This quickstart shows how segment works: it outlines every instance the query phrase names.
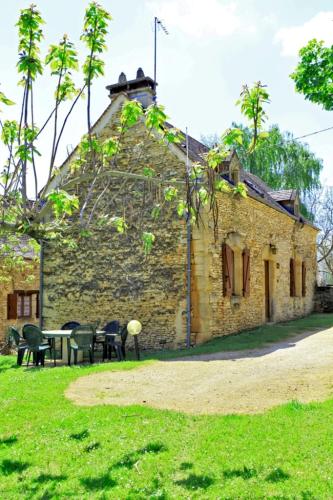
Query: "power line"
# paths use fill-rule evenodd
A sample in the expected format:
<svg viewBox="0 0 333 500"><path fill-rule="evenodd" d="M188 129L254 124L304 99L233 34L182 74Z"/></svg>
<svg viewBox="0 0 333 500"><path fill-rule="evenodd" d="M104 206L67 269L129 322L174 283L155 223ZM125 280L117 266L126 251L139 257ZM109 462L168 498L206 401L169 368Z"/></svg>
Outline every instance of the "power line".
<svg viewBox="0 0 333 500"><path fill-rule="evenodd" d="M293 140L297 140L301 139L318 134L324 132L328 131L333 129L333 126L323 129L307 134L294 138L293 139Z"/></svg>

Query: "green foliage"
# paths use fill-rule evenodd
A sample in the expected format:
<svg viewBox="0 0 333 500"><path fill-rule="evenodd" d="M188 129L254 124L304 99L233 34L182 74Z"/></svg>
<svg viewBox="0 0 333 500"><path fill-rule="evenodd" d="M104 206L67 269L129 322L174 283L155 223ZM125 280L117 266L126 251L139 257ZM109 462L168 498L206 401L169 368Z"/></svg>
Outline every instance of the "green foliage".
<svg viewBox="0 0 333 500"><path fill-rule="evenodd" d="M260 81L255 83L251 89L246 85L244 85L240 95L240 99L235 103L240 106L242 114L250 121L250 127L253 131L253 137L251 142L249 145L249 151L250 153L254 151L256 147L258 139L266 136L260 136L262 127L268 117L263 106L270 102L269 95L265 87ZM235 144L240 144L238 134Z"/></svg>
<svg viewBox="0 0 333 500"><path fill-rule="evenodd" d="M274 125L270 128L268 136L262 141L258 141L256 149L252 155L248 153L250 146L253 141L253 130L247 127L240 125L232 124L243 131L243 144L235 144L235 148L239 156L243 168L263 179L272 189L286 189L290 188L305 192L310 190L320 185L320 173L323 167L322 160L318 159L309 149L308 145L302 143L294 139L290 132L281 132L278 126Z"/></svg>
<svg viewBox="0 0 333 500"><path fill-rule="evenodd" d="M318 41L314 38L304 47L300 50L299 54L300 60L294 72L290 75L295 83L296 91L304 95L306 99L314 103L322 105L325 110L329 111L333 110L333 83L332 79L333 71L333 46L329 47L325 47L323 41Z"/></svg>
<svg viewBox="0 0 333 500"><path fill-rule="evenodd" d="M24 282L29 283L34 277L35 264L37 264L39 260L39 244L32 239L21 236L17 234L5 234L0 231L0 283L12 283L13 275L18 272L21 273Z"/></svg>
<svg viewBox="0 0 333 500"><path fill-rule="evenodd" d="M211 149L205 156L206 161L209 168L216 170L219 165L224 161L226 160L230 152L225 146L226 145L222 143L222 144Z"/></svg>
<svg viewBox="0 0 333 500"><path fill-rule="evenodd" d="M69 41L67 35L65 35L59 45L52 45L49 47L49 51L45 59L45 64L50 66L52 76L53 75L60 75L66 71L78 70L78 58L77 53L74 47L74 44Z"/></svg>
<svg viewBox="0 0 333 500"><path fill-rule="evenodd" d="M144 253L147 255L150 253L151 253L152 248L156 238L154 234L150 232L143 232L142 237Z"/></svg>
<svg viewBox="0 0 333 500"><path fill-rule="evenodd" d="M7 145L11 145L14 143L18 136L19 125L18 124L15 120L5 120L2 125L1 138L4 144Z"/></svg>
<svg viewBox="0 0 333 500"><path fill-rule="evenodd" d="M230 193L231 191L231 189L230 184L224 179L219 179L221 178L215 180L215 190L221 192Z"/></svg>
<svg viewBox="0 0 333 500"><path fill-rule="evenodd" d="M135 100L126 101L122 107L120 120L122 128L125 130L137 124L141 116L143 116L143 109L141 103Z"/></svg>
<svg viewBox="0 0 333 500"><path fill-rule="evenodd" d="M165 128L164 131L164 137L167 143L175 143L177 144L183 141L184 141L185 137L184 136L179 130L180 129L172 128L171 129Z"/></svg>
<svg viewBox="0 0 333 500"><path fill-rule="evenodd" d="M22 74L23 80L34 81L38 74L42 74L43 70L42 62L39 55L40 51L39 44L43 38L43 33L41 28L44 23L40 13L35 5L31 5L29 8L21 10L21 13L17 24L19 37L19 60L17 64L18 72Z"/></svg>
<svg viewBox="0 0 333 500"><path fill-rule="evenodd" d="M177 206L177 212L179 217L181 217L187 213L187 206L186 201L182 200L179 200Z"/></svg>
<svg viewBox="0 0 333 500"><path fill-rule="evenodd" d="M102 149L105 160L109 160L118 152L119 148L119 140L115 137L110 137L103 142Z"/></svg>
<svg viewBox="0 0 333 500"><path fill-rule="evenodd" d="M153 129L159 131L164 130L164 125L167 119L167 115L165 113L165 108L161 105L153 104L146 109L145 116L145 120L148 130ZM172 129L169 130L170 134L172 134Z"/></svg>
<svg viewBox="0 0 333 500"><path fill-rule="evenodd" d="M106 37L108 30L108 25L111 18L110 14L96 2L91 2L85 12L84 23L84 30L81 36L81 40L84 41L89 50L89 54L86 59L83 66L83 70L88 86L92 81L92 80L104 74L104 61L96 54L101 54L107 49L106 42Z"/></svg>
<svg viewBox="0 0 333 500"><path fill-rule="evenodd" d="M128 227L128 226L125 221L124 217L115 216L110 219L112 225L116 228L117 232L118 232L122 234L125 232Z"/></svg>
<svg viewBox="0 0 333 500"><path fill-rule="evenodd" d="M244 198L248 197L247 196L247 188L244 183L240 182L232 189L232 191L234 195L238 195Z"/></svg>
<svg viewBox="0 0 333 500"><path fill-rule="evenodd" d="M164 189L164 197L166 201L170 202L174 200L177 197L178 193L178 189L174 186L169 186Z"/></svg>
<svg viewBox="0 0 333 500"><path fill-rule="evenodd" d="M76 195L71 195L63 190L54 190L49 193L47 197L48 201L50 201L52 205L53 212L56 218L60 218L66 215L70 216L79 206L79 201Z"/></svg>
<svg viewBox="0 0 333 500"><path fill-rule="evenodd" d="M1 90L0 93L0 102L6 105L7 106L14 105L15 103L5 96L5 95Z"/></svg>
<svg viewBox="0 0 333 500"><path fill-rule="evenodd" d="M143 169L143 174L145 177L152 178L156 175L156 173L154 169L150 167L146 166Z"/></svg>

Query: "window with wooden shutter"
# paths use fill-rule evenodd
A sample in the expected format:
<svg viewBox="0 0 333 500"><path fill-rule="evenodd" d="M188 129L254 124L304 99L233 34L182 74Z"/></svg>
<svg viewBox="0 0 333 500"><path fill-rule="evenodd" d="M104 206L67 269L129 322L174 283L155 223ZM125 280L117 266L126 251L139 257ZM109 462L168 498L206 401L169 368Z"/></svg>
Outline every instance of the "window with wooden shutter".
<svg viewBox="0 0 333 500"><path fill-rule="evenodd" d="M295 273L295 259L291 258L290 261L290 295L291 297L295 297L296 296L296 292Z"/></svg>
<svg viewBox="0 0 333 500"><path fill-rule="evenodd" d="M245 297L249 297L250 293L250 252L248 249L244 249L242 254L243 266L243 296Z"/></svg>
<svg viewBox="0 0 333 500"><path fill-rule="evenodd" d="M234 269L234 254L231 248L227 244L223 244L222 249L222 257L223 263L222 261L223 271L223 294L227 297L231 297L233 293L234 283L234 275L233 277Z"/></svg>
<svg viewBox="0 0 333 500"><path fill-rule="evenodd" d="M303 260L302 265L302 296L305 297L306 295L306 264Z"/></svg>
<svg viewBox="0 0 333 500"><path fill-rule="evenodd" d="M7 319L11 320L12 319L17 319L17 295L14 293L7 295Z"/></svg>

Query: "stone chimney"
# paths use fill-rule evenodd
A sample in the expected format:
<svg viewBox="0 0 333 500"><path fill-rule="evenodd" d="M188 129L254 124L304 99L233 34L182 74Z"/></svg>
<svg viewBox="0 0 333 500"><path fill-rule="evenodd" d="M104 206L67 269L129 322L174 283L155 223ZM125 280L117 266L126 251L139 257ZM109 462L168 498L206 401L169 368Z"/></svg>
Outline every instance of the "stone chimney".
<svg viewBox="0 0 333 500"><path fill-rule="evenodd" d="M122 92L126 93L130 99L135 99L142 104L143 108L147 108L149 106L154 102L154 98L156 94L155 89L154 80L151 78L144 75L142 68L138 68L136 78L132 80L127 80L126 75L122 72L119 76L118 83L113 84L106 87L109 92L109 96L111 100L117 95Z"/></svg>

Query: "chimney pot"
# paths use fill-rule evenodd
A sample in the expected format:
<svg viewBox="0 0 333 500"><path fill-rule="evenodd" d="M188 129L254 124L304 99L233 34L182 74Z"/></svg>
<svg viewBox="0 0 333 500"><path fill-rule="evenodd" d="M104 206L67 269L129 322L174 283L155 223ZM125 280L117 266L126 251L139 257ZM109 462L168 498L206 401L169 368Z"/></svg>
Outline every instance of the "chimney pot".
<svg viewBox="0 0 333 500"><path fill-rule="evenodd" d="M157 85L152 78L145 76L143 71L141 67L139 67L136 74L136 78L133 80L127 80L125 73L122 72L119 76L118 83L112 84L106 87L109 92L110 99L112 99L120 93L126 93L129 99L134 99L140 102L145 109L153 103L155 98L156 93L155 89Z"/></svg>
<svg viewBox="0 0 333 500"><path fill-rule="evenodd" d="M118 83L126 83L127 81L127 80L126 76L124 72L121 72L119 76Z"/></svg>
<svg viewBox="0 0 333 500"><path fill-rule="evenodd" d="M136 78L139 79L137 78L141 78L145 77L144 71L143 71L141 67L139 67L137 71Z"/></svg>

